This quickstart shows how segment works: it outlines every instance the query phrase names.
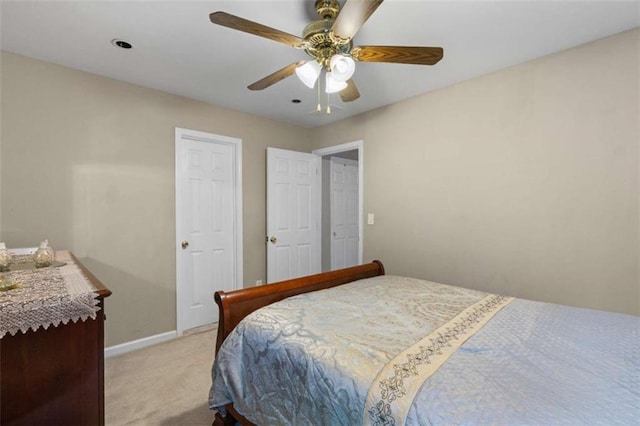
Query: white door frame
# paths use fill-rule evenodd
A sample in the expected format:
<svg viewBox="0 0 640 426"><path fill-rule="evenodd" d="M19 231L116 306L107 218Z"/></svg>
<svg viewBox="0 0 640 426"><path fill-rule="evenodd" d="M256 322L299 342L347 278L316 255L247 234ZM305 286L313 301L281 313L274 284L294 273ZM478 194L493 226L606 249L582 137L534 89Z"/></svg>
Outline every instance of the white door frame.
<svg viewBox="0 0 640 426"><path fill-rule="evenodd" d="M364 182L364 166L363 139L334 146L313 150L312 153L322 157L347 151L358 150L358 191L359 195L358 206L359 218L358 231L359 235L358 250L358 263L363 264L363 220L364 210L363 206Z"/></svg>
<svg viewBox="0 0 640 426"><path fill-rule="evenodd" d="M179 161L179 144L182 139L187 139L202 142L215 143L231 145L233 149L233 156L235 160L234 189L234 233L235 255L235 278L234 289L243 288L243 226L242 203L242 139L175 127L175 186L176 196L175 201L176 231L175 235L176 265L176 328L177 336L182 336L184 329L184 316L180 309L184 287L178 274L179 270L178 264L182 238L182 211L180 207L183 196L179 180L178 172L180 168ZM211 303L214 303L213 294L211 294Z"/></svg>

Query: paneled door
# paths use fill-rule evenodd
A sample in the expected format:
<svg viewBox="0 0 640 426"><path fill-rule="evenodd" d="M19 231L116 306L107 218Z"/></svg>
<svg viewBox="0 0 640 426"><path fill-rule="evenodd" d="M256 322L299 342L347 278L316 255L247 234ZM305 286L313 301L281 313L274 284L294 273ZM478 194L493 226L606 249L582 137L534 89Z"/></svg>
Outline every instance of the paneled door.
<svg viewBox="0 0 640 426"><path fill-rule="evenodd" d="M177 271L177 310L178 336L184 330L212 323L218 322L218 307L213 301L213 293L218 290L230 291L242 287L241 179L240 170L241 140L183 129L176 129L176 219Z"/></svg>
<svg viewBox="0 0 640 426"><path fill-rule="evenodd" d="M359 261L358 249L359 245L359 202L358 162L354 160L335 157L331 157L330 161L331 227L331 269L334 270L357 265Z"/></svg>
<svg viewBox="0 0 640 426"><path fill-rule="evenodd" d="M273 148L267 148L267 282L274 282L303 276L320 272L321 265L320 234L320 157L312 154Z"/></svg>

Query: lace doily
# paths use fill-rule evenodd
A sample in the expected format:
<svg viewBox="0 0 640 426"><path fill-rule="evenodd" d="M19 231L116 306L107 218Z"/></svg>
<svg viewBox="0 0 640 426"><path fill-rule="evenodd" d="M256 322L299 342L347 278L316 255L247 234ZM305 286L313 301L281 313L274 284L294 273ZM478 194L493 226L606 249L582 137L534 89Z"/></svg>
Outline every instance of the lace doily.
<svg viewBox="0 0 640 426"><path fill-rule="evenodd" d="M0 339L8 333L14 335L19 331L25 333L30 329L34 331L41 327L45 329L52 325L66 324L70 321L77 322L78 320L95 319L99 308L98 295L90 282L84 275L76 264L68 251L57 251L56 260L67 264L60 267L29 270L19 270L6 273L12 281L19 283L19 287L10 291L0 292Z"/></svg>

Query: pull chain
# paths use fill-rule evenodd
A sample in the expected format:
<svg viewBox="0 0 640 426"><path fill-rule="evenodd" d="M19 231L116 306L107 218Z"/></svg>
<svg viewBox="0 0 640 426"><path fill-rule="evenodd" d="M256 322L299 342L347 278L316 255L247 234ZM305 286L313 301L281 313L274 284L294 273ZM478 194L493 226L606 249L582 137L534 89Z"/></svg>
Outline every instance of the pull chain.
<svg viewBox="0 0 640 426"><path fill-rule="evenodd" d="M318 77L317 86L317 97L318 101L316 109L316 112L320 113L322 112L321 97L321 83L322 79ZM327 93L327 103L326 114L329 115L331 114L330 95L331 94Z"/></svg>

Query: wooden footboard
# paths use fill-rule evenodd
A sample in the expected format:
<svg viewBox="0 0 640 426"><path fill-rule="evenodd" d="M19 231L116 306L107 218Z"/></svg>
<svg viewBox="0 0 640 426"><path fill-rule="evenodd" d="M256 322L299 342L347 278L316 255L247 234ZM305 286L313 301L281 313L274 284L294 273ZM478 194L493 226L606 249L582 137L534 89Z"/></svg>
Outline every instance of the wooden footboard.
<svg viewBox="0 0 640 426"><path fill-rule="evenodd" d="M242 319L252 312L262 307L295 295L333 287L358 280L385 274L383 264L376 260L371 263L294 279L271 284L228 292L221 291L215 292L214 298L219 308L219 319L218 330L215 353L217 354L223 341ZM223 417L217 412L213 425L221 426L226 425L234 425L236 421L244 425L252 424L235 410L232 404L226 406L227 416Z"/></svg>

